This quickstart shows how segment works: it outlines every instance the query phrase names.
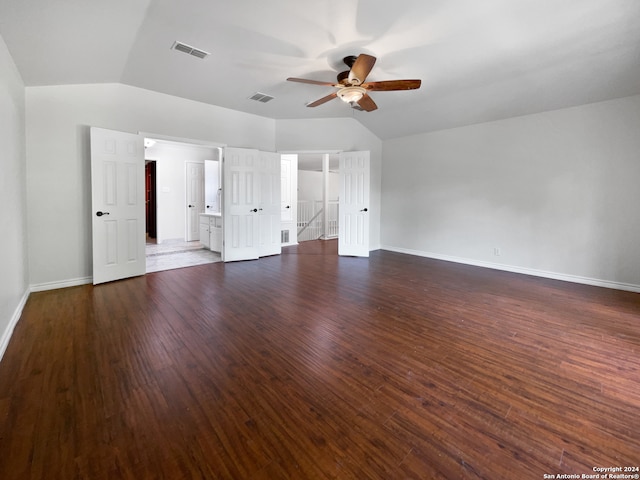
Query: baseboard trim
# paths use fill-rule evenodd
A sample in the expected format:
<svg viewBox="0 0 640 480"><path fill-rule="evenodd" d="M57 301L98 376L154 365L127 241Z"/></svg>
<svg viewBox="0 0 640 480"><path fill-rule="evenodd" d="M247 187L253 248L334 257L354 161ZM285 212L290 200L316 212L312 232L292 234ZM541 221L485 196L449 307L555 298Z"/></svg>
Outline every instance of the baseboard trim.
<svg viewBox="0 0 640 480"><path fill-rule="evenodd" d="M560 273L547 271L481 261L460 257L445 255L422 251L384 245L380 249L395 252L446 261L475 266L546 278L563 281L632 292L640 293L640 285L630 284Z"/></svg>
<svg viewBox="0 0 640 480"><path fill-rule="evenodd" d="M76 286L90 284L94 281L92 277L80 277L82 278L71 279L62 281L48 282L37 284L32 284L30 287L30 291L33 292L45 291Z"/></svg>
<svg viewBox="0 0 640 480"><path fill-rule="evenodd" d="M18 305L15 310L13 315L7 327L3 333L0 342L0 361L1 361L7 348L13 333L14 329L18 322L22 314L23 309L28 299L30 292L28 289L23 295Z"/></svg>

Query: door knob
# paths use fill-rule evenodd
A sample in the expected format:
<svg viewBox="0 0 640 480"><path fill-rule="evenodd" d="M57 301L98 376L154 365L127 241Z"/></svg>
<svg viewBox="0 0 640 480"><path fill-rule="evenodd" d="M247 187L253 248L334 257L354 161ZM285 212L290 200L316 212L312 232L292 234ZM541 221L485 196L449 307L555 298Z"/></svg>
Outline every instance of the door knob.
<svg viewBox="0 0 640 480"><path fill-rule="evenodd" d="M254 213L258 211L258 209L256 208L253 209L249 211L251 212L255 212Z"/></svg>
<svg viewBox="0 0 640 480"><path fill-rule="evenodd" d="M189 208L193 208L195 206L190 204L188 206Z"/></svg>
<svg viewBox="0 0 640 480"><path fill-rule="evenodd" d="M366 208L359 210L362 212L366 212L369 210Z"/></svg>
<svg viewBox="0 0 640 480"><path fill-rule="evenodd" d="M109 212L105 212L99 211L95 214L99 217L103 216L104 215L109 215Z"/></svg>
<svg viewBox="0 0 640 480"><path fill-rule="evenodd" d="M284 208L288 209L291 207L288 205Z"/></svg>

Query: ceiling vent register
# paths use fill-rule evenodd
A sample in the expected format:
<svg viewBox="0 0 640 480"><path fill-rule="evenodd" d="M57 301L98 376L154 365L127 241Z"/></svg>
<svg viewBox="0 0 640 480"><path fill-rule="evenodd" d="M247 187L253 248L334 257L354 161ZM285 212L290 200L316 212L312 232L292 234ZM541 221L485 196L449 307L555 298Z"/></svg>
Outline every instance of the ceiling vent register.
<svg viewBox="0 0 640 480"><path fill-rule="evenodd" d="M258 102L266 103L274 99L274 97L260 92L256 92L253 96L249 97L250 100L260 101Z"/></svg>
<svg viewBox="0 0 640 480"><path fill-rule="evenodd" d="M205 51L183 43L178 41L175 41L171 48L177 51L179 51L201 59L203 59L211 54Z"/></svg>

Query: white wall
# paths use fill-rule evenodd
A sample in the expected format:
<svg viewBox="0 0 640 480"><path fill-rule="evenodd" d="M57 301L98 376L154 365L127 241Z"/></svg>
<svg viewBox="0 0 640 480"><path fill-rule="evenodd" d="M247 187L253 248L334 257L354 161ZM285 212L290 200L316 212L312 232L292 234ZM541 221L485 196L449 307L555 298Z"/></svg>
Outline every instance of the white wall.
<svg viewBox="0 0 640 480"><path fill-rule="evenodd" d="M383 146L382 185L382 240L383 248L490 266L560 278L635 290L640 284L640 96L626 98L488 123L385 141ZM494 248L501 248L501 256L494 256Z"/></svg>
<svg viewBox="0 0 640 480"><path fill-rule="evenodd" d="M370 250L378 249L380 245L381 179L382 141L353 118L340 118L338 119L282 120L276 122L276 147L278 151L332 151L336 150L347 151L370 150L371 173L370 196L371 204L369 210L371 214L370 221Z"/></svg>
<svg viewBox="0 0 640 480"><path fill-rule="evenodd" d="M636 211L640 201L638 153L640 149L640 96L387 141L383 142L354 119L272 120L118 84L30 87L26 89L27 204L30 281L34 286L61 285L87 281L91 275L91 229L89 151L88 129L90 125L132 132L142 131L271 151L364 150L371 151L371 245L460 260L471 263L502 264L506 268L524 269L640 286L640 220ZM16 151L8 158L20 158L20 98L20 80L4 48L2 83L6 87L0 94L10 108L3 108L3 144ZM14 247L17 277L26 277L19 266L26 262L21 247ZM17 191L0 192L20 207L20 186ZM17 225L17 238L1 240L22 245L18 215L10 221ZM502 256L494 257L493 248L501 248ZM14 175L21 177L18 161Z"/></svg>
<svg viewBox="0 0 640 480"><path fill-rule="evenodd" d="M28 200L30 279L35 288L46 288L86 282L92 276L90 168L89 126L132 132L144 131L167 136L203 140L217 143L275 151L275 121L231 110L119 84L26 87L26 150L28 169L27 188Z"/></svg>
<svg viewBox="0 0 640 480"><path fill-rule="evenodd" d="M145 160L156 160L157 206L157 239L160 244L169 240L186 240L186 162L204 163L205 160L213 160L217 158L217 153L214 148L205 146L170 144L159 142L145 149Z"/></svg>
<svg viewBox="0 0 640 480"><path fill-rule="evenodd" d="M0 266L2 272L0 276L0 359L5 350L14 326L18 319L28 294L27 230L26 225L26 174L25 151L25 103L24 84L1 36L0 39L0 224L2 233L0 235Z"/></svg>
<svg viewBox="0 0 640 480"><path fill-rule="evenodd" d="M310 171L298 170L298 200L318 201L322 201L323 197L323 172ZM340 188L339 181L339 174L334 172L328 172L329 201L334 201L338 200Z"/></svg>

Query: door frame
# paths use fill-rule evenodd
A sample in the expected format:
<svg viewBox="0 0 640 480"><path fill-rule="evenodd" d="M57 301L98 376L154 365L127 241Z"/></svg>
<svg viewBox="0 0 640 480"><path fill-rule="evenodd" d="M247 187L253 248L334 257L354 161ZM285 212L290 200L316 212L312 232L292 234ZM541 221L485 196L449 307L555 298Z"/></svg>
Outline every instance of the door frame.
<svg viewBox="0 0 640 480"><path fill-rule="evenodd" d="M319 154L338 155L342 153L347 153L351 150L322 149L320 150L280 150L276 153L283 154L296 154L300 155L309 154ZM371 238L371 221L369 221L369 238ZM340 236L345 233L339 230L338 237L338 241L340 241ZM371 151L369 148L369 155L371 160ZM371 192L371 185L369 185L369 192ZM371 162L369 162L369 168L371 168ZM369 249L371 249L371 244L369 244ZM295 200L297 204L297 196ZM370 197L371 193L369 193ZM368 209L371 210L371 208Z"/></svg>
<svg viewBox="0 0 640 480"><path fill-rule="evenodd" d="M156 184L157 180L156 175L156 167L157 165L155 160L145 160L145 193L147 197L146 200L146 217L145 221L147 228L147 234L150 238L157 239L157 197Z"/></svg>
<svg viewBox="0 0 640 480"><path fill-rule="evenodd" d="M210 141L184 137L179 137L143 131L139 131L137 135L141 136L145 140L154 140L175 142L187 145L198 146L222 149L227 146L226 144ZM156 198L156 209L162 208L162 204ZM156 239L160 241L167 240L164 238L159 238L156 230ZM186 238L186 218L185 221L184 233ZM159 191L157 184L156 185L156 191ZM185 201L186 203L186 196Z"/></svg>

